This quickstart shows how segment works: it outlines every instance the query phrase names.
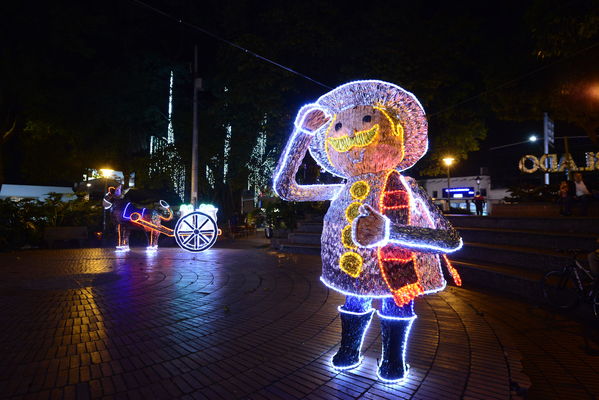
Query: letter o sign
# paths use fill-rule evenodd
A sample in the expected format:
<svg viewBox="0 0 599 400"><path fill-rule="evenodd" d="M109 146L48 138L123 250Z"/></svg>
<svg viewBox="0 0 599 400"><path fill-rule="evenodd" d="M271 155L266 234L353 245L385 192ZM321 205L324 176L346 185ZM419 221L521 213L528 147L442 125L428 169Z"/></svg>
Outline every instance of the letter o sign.
<svg viewBox="0 0 599 400"><path fill-rule="evenodd" d="M539 168L539 161L537 157L533 155L525 155L520 159L519 164L519 169L523 172L528 173L532 173L536 172ZM530 167L526 164L529 164L532 163L532 166ZM529 163L526 161L530 161Z"/></svg>

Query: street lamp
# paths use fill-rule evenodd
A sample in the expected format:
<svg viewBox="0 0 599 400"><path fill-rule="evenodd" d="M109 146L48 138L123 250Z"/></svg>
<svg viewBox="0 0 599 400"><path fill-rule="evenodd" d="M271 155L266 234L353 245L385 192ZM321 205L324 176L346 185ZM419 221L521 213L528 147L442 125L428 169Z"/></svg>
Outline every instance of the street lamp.
<svg viewBox="0 0 599 400"><path fill-rule="evenodd" d="M451 188L450 179L450 167L453 163L455 159L452 157L446 157L442 159L447 168L447 192L446 190L447 196L447 200L448 210L450 207L450 186Z"/></svg>
<svg viewBox="0 0 599 400"><path fill-rule="evenodd" d="M104 192L106 195L108 188L107 183L108 177L112 176L114 170L106 168L100 170L101 173L104 178ZM105 234L106 226L106 208L103 208L103 228L102 232L103 236Z"/></svg>

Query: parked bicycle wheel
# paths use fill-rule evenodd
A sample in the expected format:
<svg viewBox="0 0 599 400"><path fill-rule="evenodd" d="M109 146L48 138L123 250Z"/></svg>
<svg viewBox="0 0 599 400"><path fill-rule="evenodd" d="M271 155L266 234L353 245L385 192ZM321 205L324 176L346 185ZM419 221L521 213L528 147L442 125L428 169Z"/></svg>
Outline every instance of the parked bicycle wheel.
<svg viewBox="0 0 599 400"><path fill-rule="evenodd" d="M542 284L544 297L550 305L562 309L568 309L573 307L577 304L579 300L575 283L572 278L570 270L566 270L562 271L551 271L544 276Z"/></svg>

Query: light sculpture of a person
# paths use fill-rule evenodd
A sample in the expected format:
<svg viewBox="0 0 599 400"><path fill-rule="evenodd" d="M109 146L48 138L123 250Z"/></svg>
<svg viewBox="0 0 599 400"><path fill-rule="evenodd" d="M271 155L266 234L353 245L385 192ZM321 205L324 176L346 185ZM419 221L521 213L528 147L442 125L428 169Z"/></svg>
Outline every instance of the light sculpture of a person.
<svg viewBox="0 0 599 400"><path fill-rule="evenodd" d="M415 181L401 173L415 164L428 151L427 122L423 108L414 95L393 84L374 79L347 83L323 95L314 103L301 107L295 120L293 132L282 154L274 175L274 189L281 198L292 201L332 201L325 216L321 241L323 266L321 280L327 287L346 295L345 305L339 307L342 332L340 348L331 360L336 369L355 369L361 362L361 345L374 313L371 303L374 298L381 298L381 308L378 313L381 322L382 342L382 357L376 373L382 381L394 383L402 381L408 374L405 352L411 326L416 316L413 309L413 298L442 290L446 285L440 263L444 259L449 271L459 285L459 277L444 255L460 248L462 244L460 236ZM295 176L307 150L324 170L346 179L344 184L316 185L297 185Z"/></svg>

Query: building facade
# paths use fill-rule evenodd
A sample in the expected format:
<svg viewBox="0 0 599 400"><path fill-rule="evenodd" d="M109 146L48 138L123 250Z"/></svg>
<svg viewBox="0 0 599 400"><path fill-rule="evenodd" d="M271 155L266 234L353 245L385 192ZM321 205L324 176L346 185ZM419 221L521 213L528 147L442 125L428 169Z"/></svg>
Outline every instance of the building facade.
<svg viewBox="0 0 599 400"><path fill-rule="evenodd" d="M465 210L475 213L475 207L472 201L476 193L479 192L486 198L487 204L484 211L485 216L490 214L494 204L501 203L508 194L507 188L492 188L491 176L486 175L470 176L450 177L449 183L447 178L421 179L419 183L433 199L435 203L441 206L444 210L448 210L450 203L452 208L459 208Z"/></svg>

